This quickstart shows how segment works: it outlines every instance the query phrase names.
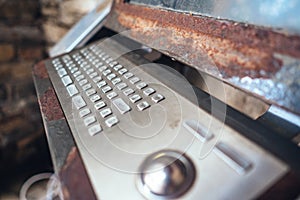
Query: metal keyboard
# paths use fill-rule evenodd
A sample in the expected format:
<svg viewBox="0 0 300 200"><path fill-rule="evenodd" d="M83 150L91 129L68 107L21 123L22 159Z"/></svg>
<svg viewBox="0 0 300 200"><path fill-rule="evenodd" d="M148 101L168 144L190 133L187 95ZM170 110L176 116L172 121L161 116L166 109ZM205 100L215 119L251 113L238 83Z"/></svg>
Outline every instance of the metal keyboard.
<svg viewBox="0 0 300 200"><path fill-rule="evenodd" d="M52 63L68 93L76 110L80 110L79 115L87 129L88 133L93 136L99 133L105 128L109 128L117 124L119 121L112 111L109 105L111 103L119 112L119 114L124 114L132 110L132 107L136 107L139 111L143 111L149 108L153 104L159 103L160 101L164 100L164 96L151 87L149 87L147 83L143 82L139 77L128 71L128 69L111 58L98 47L95 45L71 55L66 55L61 58L54 59ZM86 101L89 101L93 104L94 112L92 112L90 108L83 108L87 106ZM99 111L100 116L103 120L97 122L96 118L95 111ZM132 103L131 108L123 99L125 98ZM122 97L116 92L123 93ZM117 89L117 91L113 91L113 87ZM87 100L85 100L84 95Z"/></svg>
<svg viewBox="0 0 300 200"><path fill-rule="evenodd" d="M196 98L192 88L185 79L156 64L144 62L138 66L122 55L129 52L127 48L115 41L110 40L106 42L97 42L83 48L47 61L46 67L55 90L82 158L97 197L101 199L114 199L122 197L124 199L172 199L176 198L193 199L241 199L251 199L260 194L287 172L288 167L263 149L239 134L195 105L191 99ZM182 89L188 95L182 95L175 90ZM175 175L169 172L173 170L178 170Z"/></svg>

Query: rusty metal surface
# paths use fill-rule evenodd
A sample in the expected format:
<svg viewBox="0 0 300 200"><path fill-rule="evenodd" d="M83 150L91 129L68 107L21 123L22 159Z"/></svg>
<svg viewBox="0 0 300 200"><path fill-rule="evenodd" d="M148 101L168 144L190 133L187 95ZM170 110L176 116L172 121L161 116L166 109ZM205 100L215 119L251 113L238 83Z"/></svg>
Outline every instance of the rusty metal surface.
<svg viewBox="0 0 300 200"><path fill-rule="evenodd" d="M64 199L96 199L79 154L75 145L73 138L66 120L64 116L46 70L44 62L40 62L33 67L33 77L39 102L47 137L49 147L55 172L59 177L62 184Z"/></svg>
<svg viewBox="0 0 300 200"><path fill-rule="evenodd" d="M221 0L223 1L215 0L130 0L129 3L139 4L158 7L181 12L184 12L213 17L233 20L237 21L244 22L271 27L285 29L291 31L300 33L300 26L299 28L300 20L299 12L300 7L300 3L298 0L270 1L252 0L251 1L245 0Z"/></svg>
<svg viewBox="0 0 300 200"><path fill-rule="evenodd" d="M296 35L290 35L286 33L281 33L270 29L242 23L200 16L159 9L152 8L124 3L120 0L117 0L106 26L114 30L162 52L182 62L192 66L199 70L214 76L260 98L269 103L274 103L293 112L300 114L300 108L295 101L300 102L300 97L282 94L282 89L286 89L289 94L295 94L300 87L299 76L296 76L299 71L300 47L300 37ZM280 77L284 77L290 74L289 70L284 70L290 67L290 63L294 63L294 68L297 73L292 74L292 81L283 81ZM245 78L252 81L244 82ZM258 84L253 85L253 81ZM274 85L269 85L270 81ZM126 32L123 30L131 30ZM270 87L274 86L274 90Z"/></svg>
<svg viewBox="0 0 300 200"><path fill-rule="evenodd" d="M96 197L92 189L91 183L90 182L81 159L77 150L78 149L74 147L70 152L67 159L66 163L63 169L61 170L60 175L61 180L63 188L63 195L65 200L82 199L87 199L91 200L96 199Z"/></svg>

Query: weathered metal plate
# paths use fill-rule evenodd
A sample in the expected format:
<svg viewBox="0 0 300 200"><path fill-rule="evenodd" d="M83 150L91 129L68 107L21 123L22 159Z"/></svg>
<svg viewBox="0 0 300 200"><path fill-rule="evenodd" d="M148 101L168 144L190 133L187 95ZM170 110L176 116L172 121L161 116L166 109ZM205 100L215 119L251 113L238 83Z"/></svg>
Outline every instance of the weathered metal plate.
<svg viewBox="0 0 300 200"><path fill-rule="evenodd" d="M213 18L194 15L125 3L121 0L117 0L115 4L106 26L129 37L142 43L193 67L200 71L205 72L219 79L258 97L271 104L275 104L294 113L300 114L300 106L296 102L300 102L300 95L298 91L300 87L300 36L280 33L271 29L225 20L221 20Z"/></svg>

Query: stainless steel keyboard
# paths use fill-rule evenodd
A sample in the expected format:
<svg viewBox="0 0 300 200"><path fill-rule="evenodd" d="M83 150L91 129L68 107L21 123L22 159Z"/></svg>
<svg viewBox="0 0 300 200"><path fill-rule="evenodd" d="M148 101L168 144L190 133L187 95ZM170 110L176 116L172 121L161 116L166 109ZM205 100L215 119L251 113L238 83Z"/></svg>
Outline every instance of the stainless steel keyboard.
<svg viewBox="0 0 300 200"><path fill-rule="evenodd" d="M122 55L129 50L115 41L111 40L105 42L98 42L83 48L47 61L46 66L57 95L79 150L97 196L101 199L116 199L122 197L122 199L166 199L170 198L201 199L251 199L264 191L287 171L288 167L263 149L239 134L195 105L189 98L195 98L194 91L182 77L156 64L146 62L138 66ZM183 96L174 90L175 88L187 90L188 95ZM177 175L168 172L168 165L171 170L178 170Z"/></svg>

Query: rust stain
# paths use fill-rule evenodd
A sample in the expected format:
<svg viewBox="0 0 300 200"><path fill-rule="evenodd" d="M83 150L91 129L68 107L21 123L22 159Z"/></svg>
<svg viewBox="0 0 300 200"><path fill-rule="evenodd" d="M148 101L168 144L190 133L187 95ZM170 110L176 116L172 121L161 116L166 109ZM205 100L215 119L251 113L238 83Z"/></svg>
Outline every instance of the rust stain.
<svg viewBox="0 0 300 200"><path fill-rule="evenodd" d="M211 62L210 64L215 65L218 69L225 77L236 76L269 77L279 70L282 65L282 61L274 57L274 53L280 53L300 58L300 36L291 36L276 32L270 29L245 24L199 16L192 16L187 14L157 9L150 8L124 3L120 0L116 0L114 11L120 26L131 30L131 37L154 48L158 48L170 54L181 58L186 63L203 68L203 56L206 56ZM205 55L198 55L201 51ZM263 69L263 74L259 73Z"/></svg>
<svg viewBox="0 0 300 200"><path fill-rule="evenodd" d="M92 188L91 184L89 180L82 161L79 155L78 151L76 147L73 147L68 156L65 164L63 168L59 174L63 189L64 199L68 200L69 199L87 199L91 200L96 199L96 197L92 189Z"/></svg>
<svg viewBox="0 0 300 200"><path fill-rule="evenodd" d="M40 106L42 110L43 113L48 121L63 119L64 117L64 116L57 98L55 92L53 88L49 88L40 99Z"/></svg>
<svg viewBox="0 0 300 200"><path fill-rule="evenodd" d="M39 78L44 79L49 78L45 65L45 63L46 62L42 61L40 62L35 65L34 64L33 71L34 75Z"/></svg>

